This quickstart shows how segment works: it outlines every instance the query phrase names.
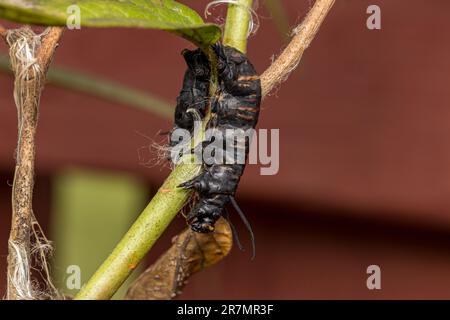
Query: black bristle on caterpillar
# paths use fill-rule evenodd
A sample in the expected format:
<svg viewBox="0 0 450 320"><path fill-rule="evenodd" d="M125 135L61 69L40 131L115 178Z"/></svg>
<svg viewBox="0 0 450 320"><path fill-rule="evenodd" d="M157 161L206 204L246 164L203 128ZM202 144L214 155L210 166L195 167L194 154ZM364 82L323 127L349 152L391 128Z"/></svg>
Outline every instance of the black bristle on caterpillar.
<svg viewBox="0 0 450 320"><path fill-rule="evenodd" d="M260 109L261 95L261 85L259 77L251 63L244 54L233 48L218 43L212 46L218 58L217 66L218 74L218 89L211 102L211 117L206 127L219 131L225 137L226 129L240 129L245 130L254 128L257 123ZM231 201L248 227L248 223L234 200L234 196L246 164L227 164L224 159L224 163L203 164L203 170L198 176L180 185L180 187L194 189L200 197L186 218L193 231L204 233L212 232L216 221L223 215L225 206ZM192 131L193 119L187 112L188 108L194 108L204 117L208 99L210 69L207 57L199 50L185 52L183 54L188 65L180 95L177 101L177 106L175 114L175 127L180 127ZM234 146L244 151L246 159L249 149L249 141L245 141L244 145L233 142ZM224 158L229 157L225 151ZM212 143L207 140L203 144ZM207 73L208 79L204 78Z"/></svg>

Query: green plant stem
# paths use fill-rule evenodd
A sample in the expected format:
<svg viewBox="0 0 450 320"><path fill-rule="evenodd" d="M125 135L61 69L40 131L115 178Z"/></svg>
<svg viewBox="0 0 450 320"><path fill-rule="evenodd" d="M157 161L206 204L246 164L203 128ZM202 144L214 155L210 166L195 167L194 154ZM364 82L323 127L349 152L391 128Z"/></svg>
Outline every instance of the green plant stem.
<svg viewBox="0 0 450 320"><path fill-rule="evenodd" d="M49 83L105 99L111 101L138 108L155 114L164 118L171 118L174 110L173 105L163 100L148 93L133 89L115 82L109 80L102 77L91 75L63 67L51 66L47 74L47 79ZM0 55L0 71L11 73L8 56Z"/></svg>
<svg viewBox="0 0 450 320"><path fill-rule="evenodd" d="M251 12L253 0L237 0L235 4L228 4L226 23L224 32L223 43L227 45L235 48L239 50L244 53L246 53L247 40L249 28L249 24L251 17Z"/></svg>
<svg viewBox="0 0 450 320"><path fill-rule="evenodd" d="M196 176L200 168L199 164L179 164L172 172L133 225L112 252L87 283L76 296L76 300L98 300L111 298L164 231L189 198L191 192L176 187L180 184ZM239 45L238 49L245 52L249 18L250 14L249 10L244 10L244 14L236 12L227 16L226 30L231 23L237 38L229 37L224 43L232 46ZM252 1L241 1L251 7ZM245 34L245 39L236 40ZM241 19L248 22L243 24Z"/></svg>
<svg viewBox="0 0 450 320"><path fill-rule="evenodd" d="M145 255L164 231L189 198L190 192L176 187L181 183L193 177L198 173L199 166L194 164L179 164L169 176L150 202L110 255L76 296L75 299L80 300L101 300L110 299L140 262Z"/></svg>

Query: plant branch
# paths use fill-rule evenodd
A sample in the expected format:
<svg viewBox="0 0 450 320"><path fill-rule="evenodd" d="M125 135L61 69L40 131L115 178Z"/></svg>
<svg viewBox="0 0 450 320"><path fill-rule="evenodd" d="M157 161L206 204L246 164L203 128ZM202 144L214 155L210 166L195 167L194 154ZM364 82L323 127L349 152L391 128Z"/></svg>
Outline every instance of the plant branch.
<svg viewBox="0 0 450 320"><path fill-rule="evenodd" d="M192 178L199 172L200 166L186 163L177 166L172 172L146 208L121 241L84 287L79 292L75 299L109 299L125 280L160 236L170 222L182 208L190 196L190 192L176 187L180 184ZM310 12L301 25L294 29L295 35L288 46L274 63L262 76L263 95L266 95L277 85L295 68L303 53L315 36L320 25L333 4L335 0L317 0ZM247 35L250 10L244 9L239 14L235 12L227 15L227 24L224 39L225 44L234 46L244 52L246 48L246 42L242 38L243 34ZM238 5L230 5L230 9L243 9ZM251 5L251 1L242 0L242 2ZM240 15L246 11L247 17Z"/></svg>
<svg viewBox="0 0 450 320"><path fill-rule="evenodd" d="M54 52L58 45L58 42L62 35L64 31L64 27L51 27L45 30L45 34L43 38L40 46L37 53L37 62L40 66L43 73L46 74L49 67L52 61Z"/></svg>
<svg viewBox="0 0 450 320"><path fill-rule="evenodd" d="M5 38L10 49L11 64L15 75L14 88L14 96L18 112L18 136L15 171L12 194L12 223L8 245L8 266L7 273L8 277L7 296L8 300L37 299L31 275L31 240L33 217L32 200L34 183L35 139L39 110L39 101L42 89L45 83L45 73L49 65L58 41L62 33L62 28L56 27L49 28L42 39L34 34L32 30L27 27L15 30L9 30L5 32Z"/></svg>
<svg viewBox="0 0 450 320"><path fill-rule="evenodd" d="M302 23L293 29L293 37L288 45L270 67L262 74L261 78L262 92L264 97L278 85L285 81L291 72L296 68L300 61L304 52L309 46L316 35L320 27L328 13L336 0L317 0Z"/></svg>

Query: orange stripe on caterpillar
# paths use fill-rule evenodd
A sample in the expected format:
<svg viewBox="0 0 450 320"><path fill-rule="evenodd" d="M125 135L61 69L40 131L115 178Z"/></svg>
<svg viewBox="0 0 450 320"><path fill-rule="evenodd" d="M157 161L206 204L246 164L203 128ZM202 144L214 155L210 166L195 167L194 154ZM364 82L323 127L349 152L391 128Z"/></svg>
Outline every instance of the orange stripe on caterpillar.
<svg viewBox="0 0 450 320"><path fill-rule="evenodd" d="M254 116L248 116L241 114L237 113L239 114L236 114L237 117L245 120L253 120L254 118Z"/></svg>
<svg viewBox="0 0 450 320"><path fill-rule="evenodd" d="M240 81L250 81L259 80L259 76L257 75L253 75L249 76L239 76L237 80Z"/></svg>
<svg viewBox="0 0 450 320"><path fill-rule="evenodd" d="M241 111L245 111L256 112L258 109L259 111L259 106L239 106L237 109Z"/></svg>

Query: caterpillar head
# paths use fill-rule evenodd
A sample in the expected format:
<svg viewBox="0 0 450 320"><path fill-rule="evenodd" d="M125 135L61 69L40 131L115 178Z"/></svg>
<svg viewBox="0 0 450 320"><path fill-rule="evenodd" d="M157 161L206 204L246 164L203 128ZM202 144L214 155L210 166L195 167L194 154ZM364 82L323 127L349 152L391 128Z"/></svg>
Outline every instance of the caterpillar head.
<svg viewBox="0 0 450 320"><path fill-rule="evenodd" d="M221 209L214 206L206 205L200 202L193 208L186 218L188 223L193 231L203 233L209 233L215 231L215 226L214 228L215 223L219 218L221 214Z"/></svg>
<svg viewBox="0 0 450 320"><path fill-rule="evenodd" d="M215 229L214 225L215 221L212 219L208 217L198 217L189 223L191 228L194 232L205 233L209 233L214 231Z"/></svg>

